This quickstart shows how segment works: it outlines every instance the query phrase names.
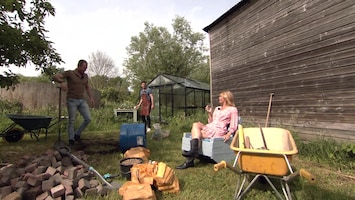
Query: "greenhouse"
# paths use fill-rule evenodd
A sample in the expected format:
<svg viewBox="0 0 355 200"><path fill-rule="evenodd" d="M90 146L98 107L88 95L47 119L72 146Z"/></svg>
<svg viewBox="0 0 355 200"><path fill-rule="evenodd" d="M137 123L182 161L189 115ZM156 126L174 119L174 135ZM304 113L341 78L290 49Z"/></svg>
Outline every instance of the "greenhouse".
<svg viewBox="0 0 355 200"><path fill-rule="evenodd" d="M194 80L163 74L159 74L161 75L156 76L152 81L148 83L148 87L151 88L154 96L155 105L155 109L152 111L151 116L154 120L158 120L161 122L166 121L166 119L175 116L179 114L189 115L194 113L199 110L204 110L205 106L210 103L210 88L209 84L200 82Z"/></svg>

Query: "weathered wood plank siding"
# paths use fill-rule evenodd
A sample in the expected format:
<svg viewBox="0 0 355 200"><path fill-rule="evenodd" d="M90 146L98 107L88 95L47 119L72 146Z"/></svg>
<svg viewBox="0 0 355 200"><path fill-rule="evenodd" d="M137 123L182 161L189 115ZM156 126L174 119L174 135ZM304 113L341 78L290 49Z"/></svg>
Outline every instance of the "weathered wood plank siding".
<svg viewBox="0 0 355 200"><path fill-rule="evenodd" d="M227 89L232 91L235 96L240 113L244 119L265 123L270 93L274 93L270 118L270 126L284 126L292 128L306 138L321 135L344 140L355 140L355 1L339 0L243 0L203 30L209 33L210 43L212 98L216 105L220 91Z"/></svg>
<svg viewBox="0 0 355 200"><path fill-rule="evenodd" d="M15 89L8 90L5 88L0 88L0 100L14 101L21 102L23 109L47 109L50 107L55 108L59 107L59 88L55 85L49 83L27 82L23 82L16 85ZM91 92L94 99L95 105L90 105L90 107L99 108L101 100L101 95L99 91L95 89L91 89ZM62 91L61 98L61 106L66 109L66 91ZM86 93L85 93L87 100L89 103L89 98L88 98Z"/></svg>

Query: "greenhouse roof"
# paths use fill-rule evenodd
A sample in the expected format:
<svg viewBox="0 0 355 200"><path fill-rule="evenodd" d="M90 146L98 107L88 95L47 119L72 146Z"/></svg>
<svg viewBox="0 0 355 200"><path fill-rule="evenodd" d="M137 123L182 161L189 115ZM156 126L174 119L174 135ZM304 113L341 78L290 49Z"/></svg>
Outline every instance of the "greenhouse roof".
<svg viewBox="0 0 355 200"><path fill-rule="evenodd" d="M206 83L204 83L189 79L185 78L183 78L171 75L163 74L159 74L161 75L158 75L147 85L151 88L155 88L159 87L172 86L177 89L180 88L189 88L194 89L205 90L209 91L210 89L210 85Z"/></svg>

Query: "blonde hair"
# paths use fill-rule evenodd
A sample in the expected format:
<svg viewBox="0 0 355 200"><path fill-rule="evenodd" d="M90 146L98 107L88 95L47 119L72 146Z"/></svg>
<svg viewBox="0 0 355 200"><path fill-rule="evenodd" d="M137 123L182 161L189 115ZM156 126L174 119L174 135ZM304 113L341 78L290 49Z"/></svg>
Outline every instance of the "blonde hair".
<svg viewBox="0 0 355 200"><path fill-rule="evenodd" d="M231 106L235 106L234 101L234 97L232 93L230 91L226 90L227 91L223 91L220 93L220 97L221 96L225 99L226 103L226 105Z"/></svg>

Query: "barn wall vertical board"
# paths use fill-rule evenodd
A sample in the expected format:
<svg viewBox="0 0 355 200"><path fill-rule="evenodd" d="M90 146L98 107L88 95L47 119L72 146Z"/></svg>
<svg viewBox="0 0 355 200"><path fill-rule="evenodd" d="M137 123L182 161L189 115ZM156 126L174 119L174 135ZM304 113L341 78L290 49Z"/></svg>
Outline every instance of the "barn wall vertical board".
<svg viewBox="0 0 355 200"><path fill-rule="evenodd" d="M270 93L274 93L270 118L271 126L286 126L305 137L326 136L341 140L355 140L355 1L331 0L242 0L204 29L209 35L210 42L212 98L215 102L221 91L227 89L232 91L236 99L236 103L243 118L264 124L266 117Z"/></svg>

